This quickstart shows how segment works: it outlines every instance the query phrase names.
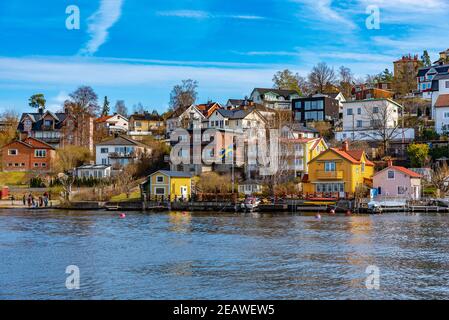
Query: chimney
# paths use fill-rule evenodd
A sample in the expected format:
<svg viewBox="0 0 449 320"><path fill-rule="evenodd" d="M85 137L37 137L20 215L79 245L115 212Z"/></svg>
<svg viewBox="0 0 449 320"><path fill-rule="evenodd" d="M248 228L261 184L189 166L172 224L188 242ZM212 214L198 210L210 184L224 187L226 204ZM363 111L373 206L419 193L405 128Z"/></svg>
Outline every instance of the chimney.
<svg viewBox="0 0 449 320"><path fill-rule="evenodd" d="M392 159L388 159L387 162L387 167L392 167L393 165L393 160Z"/></svg>
<svg viewBox="0 0 449 320"><path fill-rule="evenodd" d="M342 143L342 147L341 150L347 152L349 149L349 143L347 140Z"/></svg>

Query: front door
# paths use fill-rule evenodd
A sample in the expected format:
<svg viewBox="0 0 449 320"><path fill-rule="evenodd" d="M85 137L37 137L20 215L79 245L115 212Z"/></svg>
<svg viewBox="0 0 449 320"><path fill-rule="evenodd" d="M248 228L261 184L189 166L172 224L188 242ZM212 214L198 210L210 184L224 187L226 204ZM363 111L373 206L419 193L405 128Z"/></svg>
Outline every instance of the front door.
<svg viewBox="0 0 449 320"><path fill-rule="evenodd" d="M182 199L187 199L188 197L188 195L187 186L181 186L181 195Z"/></svg>

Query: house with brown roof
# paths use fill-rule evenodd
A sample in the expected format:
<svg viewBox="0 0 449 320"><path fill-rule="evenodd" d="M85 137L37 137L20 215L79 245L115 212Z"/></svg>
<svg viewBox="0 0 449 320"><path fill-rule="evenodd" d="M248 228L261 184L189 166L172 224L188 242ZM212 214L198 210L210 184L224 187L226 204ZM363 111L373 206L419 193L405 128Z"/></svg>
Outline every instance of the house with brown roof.
<svg viewBox="0 0 449 320"><path fill-rule="evenodd" d="M16 140L2 147L1 151L2 155L2 165L3 171L21 171L44 172L49 172L52 168L52 164L55 154L55 148L45 142L32 137L27 137L24 141Z"/></svg>
<svg viewBox="0 0 449 320"><path fill-rule="evenodd" d="M166 121L166 134L168 139L173 131L179 128L190 129L196 129L207 128L208 124L208 118L217 110L222 109L221 104L214 102L209 102L205 104L192 105L187 107L180 107L174 111Z"/></svg>
<svg viewBox="0 0 449 320"><path fill-rule="evenodd" d="M419 200L421 196L422 189L421 182L422 176L419 174L411 170L401 166L394 166L392 161L388 161L388 166L374 175L373 182L373 187L378 190L378 196L383 197L399 197L401 198Z"/></svg>
<svg viewBox="0 0 449 320"><path fill-rule="evenodd" d="M110 134L119 133L123 134L127 132L128 130L128 119L125 117L119 114L115 113L114 115L104 115L94 120L95 126L95 130L105 130Z"/></svg>

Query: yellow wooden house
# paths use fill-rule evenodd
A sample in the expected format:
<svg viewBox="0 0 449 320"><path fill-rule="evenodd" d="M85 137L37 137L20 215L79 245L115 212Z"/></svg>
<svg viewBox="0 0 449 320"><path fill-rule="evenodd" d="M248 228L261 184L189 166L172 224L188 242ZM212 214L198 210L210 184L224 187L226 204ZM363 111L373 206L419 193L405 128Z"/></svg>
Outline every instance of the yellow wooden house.
<svg viewBox="0 0 449 320"><path fill-rule="evenodd" d="M320 154L309 162L308 169L308 174L303 177L303 189L306 194L310 195L314 194L319 195L330 195L342 198L352 198L358 189L363 186L371 187L374 171L374 163L369 160L363 150L349 150L349 146L348 142L344 142L342 148L330 148Z"/></svg>
<svg viewBox="0 0 449 320"><path fill-rule="evenodd" d="M142 182L141 189L144 197L149 200L157 198L170 199L170 201L181 200L187 200L191 198L192 184L192 178L189 173L176 171L159 170L151 174L143 184Z"/></svg>

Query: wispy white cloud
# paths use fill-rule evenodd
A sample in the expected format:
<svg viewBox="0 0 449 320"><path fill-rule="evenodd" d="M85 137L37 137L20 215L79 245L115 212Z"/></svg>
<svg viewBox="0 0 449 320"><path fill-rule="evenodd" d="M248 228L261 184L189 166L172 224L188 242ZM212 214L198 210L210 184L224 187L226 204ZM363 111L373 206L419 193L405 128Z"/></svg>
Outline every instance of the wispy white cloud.
<svg viewBox="0 0 449 320"><path fill-rule="evenodd" d="M220 18L218 19L226 18L230 19L249 20L262 20L266 18L254 15L230 14L216 14L205 11L199 10L172 10L170 11L159 11L155 13L159 16L172 17L186 18L199 19L207 19Z"/></svg>
<svg viewBox="0 0 449 320"><path fill-rule="evenodd" d="M95 54L102 45L107 41L109 34L109 30L119 19L121 15L124 0L101 0L100 7L93 15L88 18L88 31L90 38L83 48L78 52L82 55L91 55Z"/></svg>
<svg viewBox="0 0 449 320"><path fill-rule="evenodd" d="M239 55L252 56L298 56L302 55L298 52L290 51L250 51L246 52L238 51L233 51L231 52Z"/></svg>
<svg viewBox="0 0 449 320"><path fill-rule="evenodd" d="M47 109L54 112L60 110L66 100L70 99L69 98L68 94L64 91L60 91L56 96L50 99L51 100L47 102Z"/></svg>
<svg viewBox="0 0 449 320"><path fill-rule="evenodd" d="M316 20L322 23L321 27L325 28L328 26L335 26L335 24L343 25L347 29L352 30L357 28L356 24L348 17L344 15L343 10L340 9L332 5L334 1L330 0L289 0L301 4L302 4L304 9L310 11L311 17ZM338 30L341 31L346 31L344 30Z"/></svg>

